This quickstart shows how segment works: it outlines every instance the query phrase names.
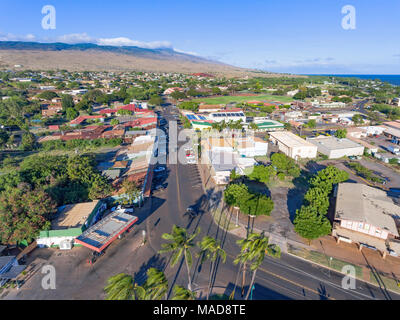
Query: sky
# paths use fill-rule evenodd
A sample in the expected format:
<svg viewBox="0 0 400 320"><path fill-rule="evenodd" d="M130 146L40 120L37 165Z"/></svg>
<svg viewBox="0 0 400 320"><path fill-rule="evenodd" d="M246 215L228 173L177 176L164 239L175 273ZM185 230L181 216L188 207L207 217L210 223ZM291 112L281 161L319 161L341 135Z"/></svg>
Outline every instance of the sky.
<svg viewBox="0 0 400 320"><path fill-rule="evenodd" d="M167 47L237 66L276 72L307 74L400 74L400 1L396 0L239 0L141 0L109 0L45 0L0 0L0 41L26 41L78 43L89 42L104 45L130 45L148 48ZM55 29L46 30L42 28L42 8L46 5L53 5L56 11ZM345 19L350 12L341 9L350 4L355 10L355 20L354 29L343 28L342 19L348 24L353 21Z"/></svg>

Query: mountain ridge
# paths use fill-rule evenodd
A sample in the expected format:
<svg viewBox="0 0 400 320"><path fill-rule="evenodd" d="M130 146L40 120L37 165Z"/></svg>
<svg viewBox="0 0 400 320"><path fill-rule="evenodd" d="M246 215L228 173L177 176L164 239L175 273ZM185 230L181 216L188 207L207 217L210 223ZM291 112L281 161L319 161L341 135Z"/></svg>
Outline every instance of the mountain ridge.
<svg viewBox="0 0 400 320"><path fill-rule="evenodd" d="M0 68L9 68L13 69L20 65L24 69L40 70L65 69L72 71L138 71L151 72L208 73L230 77L257 76L277 76L277 74L232 66L218 61L211 60L198 56L176 51L172 48L158 48L154 49L131 46L121 46L99 45L92 43L69 44L60 42L50 43L14 41L0 41Z"/></svg>

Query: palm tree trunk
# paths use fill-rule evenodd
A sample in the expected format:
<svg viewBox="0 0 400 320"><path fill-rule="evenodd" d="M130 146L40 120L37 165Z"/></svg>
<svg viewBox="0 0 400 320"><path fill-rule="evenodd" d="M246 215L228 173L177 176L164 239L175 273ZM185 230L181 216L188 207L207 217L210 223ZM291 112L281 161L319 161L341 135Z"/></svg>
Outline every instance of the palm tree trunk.
<svg viewBox="0 0 400 320"><path fill-rule="evenodd" d="M250 294L252 290L253 285L254 285L257 269L256 268L253 272L253 273L250 285L246 296L245 300L248 300Z"/></svg>
<svg viewBox="0 0 400 320"><path fill-rule="evenodd" d="M187 259L186 250L185 250L184 254L186 266L187 267L188 279L189 283L188 281L188 290L192 291L191 280L190 270Z"/></svg>
<svg viewBox="0 0 400 320"><path fill-rule="evenodd" d="M239 268L236 276L235 283L233 291L233 296L236 290L239 279L239 278L241 271L243 265L241 264L243 263L239 264ZM233 297L234 299L234 296Z"/></svg>
<svg viewBox="0 0 400 320"><path fill-rule="evenodd" d="M244 292L245 278L247 263L244 263L242 277L242 296L243 298Z"/></svg>
<svg viewBox="0 0 400 320"><path fill-rule="evenodd" d="M207 294L207 300L209 300L209 297L211 293L212 281L214 271L214 267L215 263L213 262L211 262L211 268L209 278L209 282Z"/></svg>

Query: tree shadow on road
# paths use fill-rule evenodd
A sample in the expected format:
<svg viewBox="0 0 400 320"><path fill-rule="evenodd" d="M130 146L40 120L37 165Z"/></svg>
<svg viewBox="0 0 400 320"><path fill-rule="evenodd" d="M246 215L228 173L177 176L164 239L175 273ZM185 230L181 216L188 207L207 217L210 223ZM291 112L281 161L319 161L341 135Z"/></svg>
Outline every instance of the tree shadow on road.
<svg viewBox="0 0 400 320"><path fill-rule="evenodd" d="M146 272L151 268L155 268L159 270L164 272L168 263L166 258L161 256L157 254L150 258L147 262L142 264L139 270L134 275L134 277L135 281L141 284L145 281L147 277Z"/></svg>

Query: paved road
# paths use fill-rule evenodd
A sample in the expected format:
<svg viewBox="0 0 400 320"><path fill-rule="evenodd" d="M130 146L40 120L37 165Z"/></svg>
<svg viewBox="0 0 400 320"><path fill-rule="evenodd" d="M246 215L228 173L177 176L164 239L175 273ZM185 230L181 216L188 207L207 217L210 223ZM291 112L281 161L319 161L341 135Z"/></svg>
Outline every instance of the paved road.
<svg viewBox="0 0 400 320"><path fill-rule="evenodd" d="M39 272L19 291L15 290L1 298L8 299L100 299L104 297L102 290L108 277L123 272L133 274L137 280L143 279L148 268L155 267L165 270L171 289L174 284L187 285L186 269L183 262L172 268L169 263L170 255L166 254L161 256L157 254L163 241L160 236L166 232L170 232L173 224L188 228L191 233L199 226L201 230L198 240L207 234L220 240L228 254L226 264L218 263L218 272L214 283L216 292L230 294L234 284L238 267L232 263L239 250L236 242L239 238L222 230L216 225L207 209L208 198L203 191L197 166L193 165L176 164L168 165L169 173L167 180L169 188L154 193L151 203L150 215L141 215L137 230L146 229L148 233L148 243L142 247L137 248L138 234L132 234L112 244L103 257L90 268L85 261L89 252L86 248L75 249L71 252L63 253L58 251L38 250L38 256L43 255L43 262L53 261L57 271L57 290L42 290L40 284L43 276ZM343 275L333 272L287 254L283 254L278 261L267 256L257 274L253 299L396 299L400 297L357 280L356 290L346 290L341 287ZM192 271L194 289L199 290L208 284L209 264L199 265L199 259L195 257ZM194 219L184 216L185 210L189 205L197 205L205 210ZM246 275L246 283L248 286L250 274ZM240 298L240 290L237 290L236 298ZM170 114L165 113L166 118L171 119ZM45 256L53 252L51 257Z"/></svg>

